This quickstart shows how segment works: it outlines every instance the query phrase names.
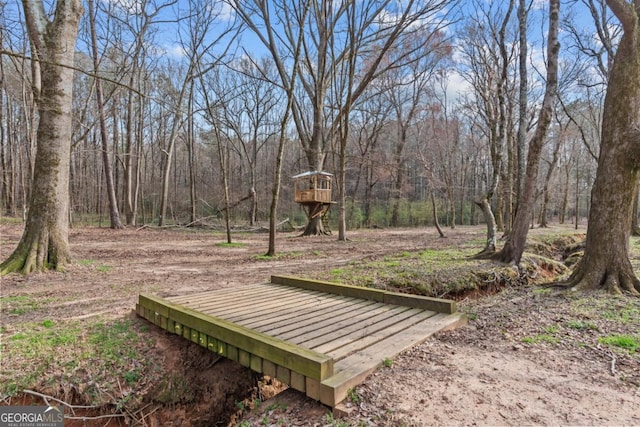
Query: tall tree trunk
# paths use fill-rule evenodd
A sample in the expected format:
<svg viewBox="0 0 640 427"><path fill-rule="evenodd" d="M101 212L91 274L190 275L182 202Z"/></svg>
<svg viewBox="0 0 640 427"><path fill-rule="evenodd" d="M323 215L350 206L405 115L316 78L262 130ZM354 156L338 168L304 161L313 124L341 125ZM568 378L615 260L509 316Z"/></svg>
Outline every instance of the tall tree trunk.
<svg viewBox="0 0 640 427"><path fill-rule="evenodd" d="M133 203L134 205L133 184L133 156L134 126L134 119L133 121L135 95L133 91L129 91L127 98L127 108L125 129L126 133L126 137L124 157L124 197L125 201L124 206L126 224L135 226L135 221ZM134 76L137 71L137 64L134 62L128 86L133 87L134 81Z"/></svg>
<svg viewBox="0 0 640 427"><path fill-rule="evenodd" d="M563 187L563 195L561 207L560 212L560 216L559 220L560 224L564 224L566 222L566 218L568 207L569 194L570 176L570 169L568 164L565 168L565 181Z"/></svg>
<svg viewBox="0 0 640 427"><path fill-rule="evenodd" d="M632 234L636 236L640 236L640 228L639 219L640 211L639 213L640 191L640 176L636 184L636 189L633 201L632 210L633 210L632 215L632 224L631 231L632 229Z"/></svg>
<svg viewBox="0 0 640 427"><path fill-rule="evenodd" d="M186 141L188 160L188 165L190 205L190 223L194 223L196 220L197 198L196 189L196 163L195 152L194 107L193 103L195 80L191 80L189 92L188 105L187 111L189 115L187 123L187 130Z"/></svg>
<svg viewBox="0 0 640 427"><path fill-rule="evenodd" d="M525 180L511 232L502 250L494 258L506 263L519 264L523 253L529 228L529 223L534 207L536 186L542 149L546 139L547 132L552 116L554 103L556 99L557 88L558 61L560 46L558 40L559 16L560 0L550 0L549 22L547 56L547 81L542 105L539 114L538 121L533 138L530 143L526 169Z"/></svg>
<svg viewBox="0 0 640 427"><path fill-rule="evenodd" d="M615 55L604 104L600 153L595 181L592 190L586 243L584 255L568 282L573 289L603 289L615 293L626 292L640 296L640 281L635 274L629 259L629 241L633 211L632 202L637 191L637 183L640 164L640 3L620 0L607 0L607 4L623 25L623 34Z"/></svg>
<svg viewBox="0 0 640 427"><path fill-rule="evenodd" d="M96 100L98 111L102 152L103 168L105 175L106 189L108 198L110 219L110 228L115 229L120 229L124 228L120 218L116 197L113 174L111 166L111 160L109 154L105 111L102 87L102 81L97 76L96 85ZM94 0L87 0L89 11L89 20L92 46L91 46L94 71L96 77L99 71L99 57L95 24L96 18L94 4ZM118 123L114 123L115 128Z"/></svg>
<svg viewBox="0 0 640 427"><path fill-rule="evenodd" d="M526 139L528 119L527 109L528 105L528 74L527 70L528 58L528 42L527 31L528 9L526 0L519 0L518 12L519 32L519 75L520 79L519 86L519 115L516 148L517 157L516 178L516 200L519 202L524 184L525 164L525 155Z"/></svg>
<svg viewBox="0 0 640 427"><path fill-rule="evenodd" d="M547 172L545 176L544 185L542 191L542 195L543 199L540 214L540 218L539 225L544 228L548 227L547 216L547 212L549 200L549 186L554 172L560 157L560 149L562 145L561 137L558 137L555 142L555 145L552 160L549 164Z"/></svg>
<svg viewBox="0 0 640 427"><path fill-rule="evenodd" d="M166 156L163 163L161 199L160 211L158 225L163 226L165 225L168 203L171 169L175 148L175 144L179 130L182 125L183 118L182 113L182 105L189 83L193 69L193 64L188 68L185 80L182 83L182 87L178 96L173 114L173 120L166 150L163 150L164 155Z"/></svg>
<svg viewBox="0 0 640 427"><path fill-rule="evenodd" d="M430 192L430 196L432 207L432 212L434 225L439 234L440 238L445 238L446 236L443 232L443 231L439 223L435 193L433 189L431 189Z"/></svg>
<svg viewBox="0 0 640 427"><path fill-rule="evenodd" d="M68 240L69 208L69 173L72 124L73 72L75 46L79 20L82 13L82 3L78 0L57 0L52 20L49 19L43 2L25 0L23 4L27 29L31 41L35 79L33 87L40 114L37 136L37 149L34 167L34 177L26 223L23 235L16 249L0 266L0 274L18 271L26 273L36 270L53 268L60 271L71 259Z"/></svg>

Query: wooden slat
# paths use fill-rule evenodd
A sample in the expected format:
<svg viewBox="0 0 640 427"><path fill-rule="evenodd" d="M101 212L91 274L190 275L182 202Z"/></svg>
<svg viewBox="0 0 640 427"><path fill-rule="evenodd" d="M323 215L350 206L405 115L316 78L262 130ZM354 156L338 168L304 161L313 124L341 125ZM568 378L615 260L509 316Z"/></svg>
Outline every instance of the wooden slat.
<svg viewBox="0 0 640 427"><path fill-rule="evenodd" d="M277 322L285 322L288 320L307 313L322 311L323 307L330 307L345 303L344 300L340 301L327 298L323 295L315 295L311 296L303 296L296 300L280 301L272 304L256 307L253 313L249 312L240 313L225 317L230 320L253 328L260 325L271 325Z"/></svg>
<svg viewBox="0 0 640 427"><path fill-rule="evenodd" d="M229 306L229 310L215 310L219 313L219 316L234 322L245 321L256 317L263 318L280 314L284 310L290 308L294 308L317 304L325 300L320 292L314 295L301 294L286 296L282 296L279 298L271 299L256 303L251 306L239 308L238 311Z"/></svg>
<svg viewBox="0 0 640 427"><path fill-rule="evenodd" d="M258 289L266 287L270 285L266 283L260 283L256 284L238 287L227 287L213 290L209 290L192 293L184 295L179 295L167 296L163 298L172 302L180 304L186 302L192 301L196 301L200 298L208 298L212 295L219 295L221 296L230 293L236 293L240 291L249 291L253 289Z"/></svg>
<svg viewBox="0 0 640 427"><path fill-rule="evenodd" d="M291 295L296 295L295 289L290 288L282 288L272 290L264 289L259 292L256 290L246 294L243 293L231 294L221 297L217 297L216 295L212 295L207 298L202 298L195 302L182 302L181 305L188 306L195 309L201 310L213 307L243 306L247 306L265 300L265 298L277 299L278 296Z"/></svg>
<svg viewBox="0 0 640 427"><path fill-rule="evenodd" d="M394 306L390 306L389 309L381 312L368 313L338 322L333 325L322 328L294 337L288 338L287 340L307 348L312 348L331 343L336 348L362 338L363 335L371 331L383 329L397 322L414 315L420 312L419 309L412 309L408 307Z"/></svg>
<svg viewBox="0 0 640 427"><path fill-rule="evenodd" d="M165 305L169 317L183 325L185 330L188 328L196 330L262 358L267 358L276 364L292 370L313 379L323 380L333 374L333 359L329 356L314 352L241 326L197 312L188 308L173 304L159 298L147 295L141 295L139 303L143 305L149 303L155 307Z"/></svg>
<svg viewBox="0 0 640 427"><path fill-rule="evenodd" d="M320 398L321 402L332 407L346 398L348 390L359 384L387 358L392 358L408 348L423 342L436 332L457 327L467 323L464 315L459 314L447 315L439 314L409 328L403 333L382 341L362 352L357 353L335 364L336 375L321 382Z"/></svg>
<svg viewBox="0 0 640 427"><path fill-rule="evenodd" d="M314 299L309 297L297 297L291 296L291 297L272 300L254 304L253 307L247 307L234 310L230 307L217 308L215 307L200 309L198 311L236 323L241 324L249 323L258 319L266 319L277 316L290 305L297 308L300 304L311 305L314 303Z"/></svg>
<svg viewBox="0 0 640 427"><path fill-rule="evenodd" d="M244 324L246 326L255 329L273 336L279 336L288 332L296 330L313 330L341 320L364 311L371 311L379 309L374 302L357 299L348 299L351 301L344 301L335 306L320 306L296 316L289 316L281 320L270 322L260 322Z"/></svg>
<svg viewBox="0 0 640 427"><path fill-rule="evenodd" d="M326 292L333 293L340 295L356 297L391 304L401 305L444 313L450 314L457 312L456 303L450 300L413 295L355 286L338 284L324 281L320 281L294 277L282 276L271 276L271 283L285 285Z"/></svg>
<svg viewBox="0 0 640 427"><path fill-rule="evenodd" d="M350 315L346 314L335 320L328 319L315 327L308 327L295 330L282 334L278 334L279 338L301 343L305 342L304 346L309 347L308 341L321 337L322 342L340 337L348 334L353 331L357 331L368 325L374 319L383 320L395 314L401 313L411 309L407 307L389 306L383 306L372 308L364 307L354 311ZM334 336L332 338L326 336Z"/></svg>
<svg viewBox="0 0 640 427"><path fill-rule="evenodd" d="M438 313L427 311L423 311L410 317L403 319L393 319L397 322L380 329L378 324L371 327L364 329L360 337L348 336L344 336L339 339L314 348L315 351L319 351L329 349L326 354L330 354L336 361L356 352L367 348L379 342L397 335L404 335L406 330L416 324L430 318L438 319L434 316L449 316L442 313Z"/></svg>

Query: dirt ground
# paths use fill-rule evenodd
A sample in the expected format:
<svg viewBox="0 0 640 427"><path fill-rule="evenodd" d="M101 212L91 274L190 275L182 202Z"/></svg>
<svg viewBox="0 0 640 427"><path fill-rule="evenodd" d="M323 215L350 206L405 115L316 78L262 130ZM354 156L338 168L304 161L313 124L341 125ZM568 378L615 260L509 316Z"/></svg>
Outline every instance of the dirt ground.
<svg viewBox="0 0 640 427"><path fill-rule="evenodd" d="M440 334L429 341L402 354L390 367L380 368L365 383L354 390L348 403L349 416L335 421L327 409L290 390L266 401L234 422L243 425L373 425L511 425L534 424L593 425L640 425L640 350L624 353L599 345L598 336L610 332L637 334L640 329L640 303L633 298L559 295L514 287L498 294L465 299L458 304L472 319L467 327ZM339 242L333 237L296 238L295 234L279 234L278 247L283 256L267 260L261 258L267 247L266 233L236 233L233 237L239 246L219 245L225 237L207 231L145 228L115 231L104 228L82 228L71 230L70 240L73 256L79 262L63 273L40 273L27 276L12 274L1 278L1 297L21 296L48 297L54 302L18 315L5 315L0 318L5 336L24 323L53 319L121 318L129 316L141 291L164 296L264 282L273 274L309 276L367 258L382 258L386 254L449 246L484 236L484 228L460 227L448 231L448 239L439 239L435 230L367 230L350 232L348 242ZM0 259L6 258L21 236L21 225L0 225ZM631 313L628 322L611 324L593 314L602 309L597 302ZM172 420L172 425L202 425L192 421L184 410ZM580 328L578 321L591 326ZM553 339L544 339L546 330Z"/></svg>

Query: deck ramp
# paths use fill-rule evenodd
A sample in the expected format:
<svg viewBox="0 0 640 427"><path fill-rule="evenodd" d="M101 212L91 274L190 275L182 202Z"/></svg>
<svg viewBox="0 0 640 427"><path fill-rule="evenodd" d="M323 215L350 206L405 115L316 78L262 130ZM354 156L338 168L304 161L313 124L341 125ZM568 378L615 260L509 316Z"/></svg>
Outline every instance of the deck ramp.
<svg viewBox="0 0 640 427"><path fill-rule="evenodd" d="M424 341L436 332L457 327L466 323L465 316L457 312L456 304L452 301L284 276L272 276L270 283L223 289L163 298L141 294L136 309L137 313L151 322L258 372L274 377L314 399L333 407L346 398L349 389L359 384L387 358L391 358L408 348Z"/></svg>

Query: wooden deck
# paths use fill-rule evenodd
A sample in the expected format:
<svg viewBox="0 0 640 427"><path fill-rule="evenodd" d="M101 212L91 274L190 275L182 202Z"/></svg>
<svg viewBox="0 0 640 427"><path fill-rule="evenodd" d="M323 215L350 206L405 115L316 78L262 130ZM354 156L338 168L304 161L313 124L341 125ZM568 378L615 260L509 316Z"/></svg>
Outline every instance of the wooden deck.
<svg viewBox="0 0 640 427"><path fill-rule="evenodd" d="M273 276L270 283L252 285L164 298L141 294L136 309L138 314L164 329L179 335L256 371L274 377L314 399L333 407L346 398L349 389L359 384L387 358L392 358L402 351L425 340L436 332L466 324L466 317L456 312L456 302L371 289L289 277Z"/></svg>

